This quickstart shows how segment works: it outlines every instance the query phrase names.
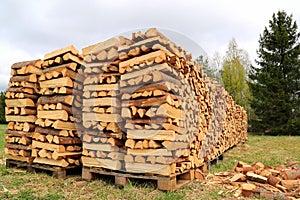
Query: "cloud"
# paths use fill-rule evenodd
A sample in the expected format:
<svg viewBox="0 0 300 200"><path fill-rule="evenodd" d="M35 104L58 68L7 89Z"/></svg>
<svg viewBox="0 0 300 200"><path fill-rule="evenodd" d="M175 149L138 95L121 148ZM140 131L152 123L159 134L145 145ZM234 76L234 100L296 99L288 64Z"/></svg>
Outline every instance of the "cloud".
<svg viewBox="0 0 300 200"><path fill-rule="evenodd" d="M293 19L300 23L300 14L297 0L281 1L282 0L266 1L210 0L186 0L182 1L170 0L154 0L150 1L128 0L97 1L91 0L56 0L46 1L24 0L2 0L0 6L0 51L1 55L0 64L1 68L0 76L7 77L12 63L28 59L42 58L43 54L68 45L73 44L79 49L120 34L126 32L142 28L156 27L177 32L194 41L184 45L190 39L181 39L175 42L186 48L191 48L194 54L201 52L193 49L200 49L194 46L198 45L211 56L215 51L224 52L230 39L235 38L240 46L248 51L252 60L256 57L256 49L258 45L258 38L274 12L284 9L289 14L293 14ZM5 86L0 85L0 90Z"/></svg>

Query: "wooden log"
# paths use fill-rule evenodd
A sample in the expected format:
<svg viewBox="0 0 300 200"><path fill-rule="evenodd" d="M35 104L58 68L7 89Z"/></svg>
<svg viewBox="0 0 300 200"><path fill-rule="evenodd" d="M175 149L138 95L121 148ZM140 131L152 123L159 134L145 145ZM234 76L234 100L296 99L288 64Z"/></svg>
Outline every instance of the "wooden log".
<svg viewBox="0 0 300 200"><path fill-rule="evenodd" d="M175 133L174 131L164 130L128 130L127 133L127 138L135 139L139 139L156 140L174 140L175 138Z"/></svg>
<svg viewBox="0 0 300 200"><path fill-rule="evenodd" d="M110 152L118 151L120 149L116 146L112 146L111 144L100 144L102 143L98 144L88 143L83 143L83 148L91 150L101 151L105 151Z"/></svg>
<svg viewBox="0 0 300 200"><path fill-rule="evenodd" d="M35 104L33 100L31 99L27 99L28 98L24 99L7 99L5 100L6 106L11 107L35 107Z"/></svg>
<svg viewBox="0 0 300 200"><path fill-rule="evenodd" d="M48 97L46 96L41 96L38 100L37 105L44 104L52 104L63 103L69 105L73 106L72 105L74 97L75 96L70 95L64 96L66 95L57 95L55 96Z"/></svg>
<svg viewBox="0 0 300 200"><path fill-rule="evenodd" d="M67 122L59 120L57 120L53 123L52 127L56 129L72 130L77 130L75 124L72 122Z"/></svg>
<svg viewBox="0 0 300 200"><path fill-rule="evenodd" d="M121 116L118 114L107 114L91 113L83 113L83 121L94 121L111 122L121 122L122 120Z"/></svg>
<svg viewBox="0 0 300 200"><path fill-rule="evenodd" d="M87 99L83 99L83 105L86 106L112 106L119 107L120 105L119 99L112 97L104 97L106 98L101 98Z"/></svg>
<svg viewBox="0 0 300 200"><path fill-rule="evenodd" d="M65 137L69 136L69 134L67 130L57 130L50 128L45 128L37 126L35 129L36 134L37 133L46 134L50 134L54 136L65 136Z"/></svg>
<svg viewBox="0 0 300 200"><path fill-rule="evenodd" d="M36 115L37 111L36 109L22 108L21 107L20 115Z"/></svg>
<svg viewBox="0 0 300 200"><path fill-rule="evenodd" d="M88 167L93 167L104 168L114 170L120 170L122 166L121 162L117 160L106 159L96 158L91 158L89 157L83 156L81 157L83 165L83 166Z"/></svg>
<svg viewBox="0 0 300 200"><path fill-rule="evenodd" d="M44 55L44 60L47 60L60 56L70 52L71 53L75 55L79 55L79 53L73 45L72 45L59 49L56 50L48 53Z"/></svg>
<svg viewBox="0 0 300 200"><path fill-rule="evenodd" d="M21 93L34 94L35 92L36 91L32 88L20 87L10 87L5 91L8 92L12 92Z"/></svg>
<svg viewBox="0 0 300 200"><path fill-rule="evenodd" d="M160 105L156 112L156 115L159 116L165 116L173 118L181 119L183 118L183 114L182 110L175 108L166 103L165 103L161 105Z"/></svg>
<svg viewBox="0 0 300 200"><path fill-rule="evenodd" d="M26 146L18 144L14 144L6 143L4 146L5 148L12 149L27 150L31 150L31 146L30 145L26 145Z"/></svg>
<svg viewBox="0 0 300 200"><path fill-rule="evenodd" d="M125 163L125 167L127 172L136 173L150 173L157 174L165 176L168 176L174 173L175 173L175 171L174 166L170 165L155 164L141 163Z"/></svg>
<svg viewBox="0 0 300 200"><path fill-rule="evenodd" d="M127 152L128 154L135 155L152 156L172 156L172 152L167 150L168 149L128 149Z"/></svg>
<svg viewBox="0 0 300 200"><path fill-rule="evenodd" d="M65 168L69 166L69 164L65 159L57 160L45 158L37 157L33 160L33 163L38 163L43 164L56 166L63 167Z"/></svg>
<svg viewBox="0 0 300 200"><path fill-rule="evenodd" d="M281 180L281 182L282 186L283 186L288 189L290 189L299 188L300 184L300 180L299 179L297 180Z"/></svg>
<svg viewBox="0 0 300 200"><path fill-rule="evenodd" d="M82 143L80 139L81 138L71 137L64 137L54 136L53 138L53 142L57 144L62 144L64 145L69 144L67 145L74 144L80 144Z"/></svg>
<svg viewBox="0 0 300 200"><path fill-rule="evenodd" d="M51 144L37 141L33 140L32 143L32 148L39 148L49 150L51 151L64 152L66 151L66 147L63 145Z"/></svg>
<svg viewBox="0 0 300 200"><path fill-rule="evenodd" d="M81 58L80 58L77 56L72 55L74 54L68 53L64 55L63 56L63 60L65 61L79 63L77 64L83 65L84 63Z"/></svg>
<svg viewBox="0 0 300 200"><path fill-rule="evenodd" d="M14 63L11 67L13 69L20 69L21 67L29 65L40 66L42 61L40 59L36 60L26 61Z"/></svg>
<svg viewBox="0 0 300 200"><path fill-rule="evenodd" d="M7 130L6 129L5 134L10 137L13 136L20 137L24 136L30 138L31 138L33 133L31 132L16 131L14 130Z"/></svg>
<svg viewBox="0 0 300 200"><path fill-rule="evenodd" d="M61 78L54 79L50 80L42 81L40 83L40 87L43 88L52 88L65 86L66 87L73 87L74 85L74 84L71 78L67 77L63 77Z"/></svg>
<svg viewBox="0 0 300 200"><path fill-rule="evenodd" d="M122 102L122 106L125 107L131 106L148 107L158 105L160 105L164 103L170 103L172 102L172 98L168 95L160 97L155 97L143 99L124 101Z"/></svg>
<svg viewBox="0 0 300 200"><path fill-rule="evenodd" d="M84 90L82 91L104 91L119 90L119 84L102 84L98 85L86 85L84 86Z"/></svg>
<svg viewBox="0 0 300 200"><path fill-rule="evenodd" d="M114 47L118 47L120 44L118 40L119 39L113 38L110 39L90 46L89 46L82 49L82 53L84 57L85 56L89 54L93 54L95 55L99 53L104 50Z"/></svg>
<svg viewBox="0 0 300 200"><path fill-rule="evenodd" d="M58 160L72 157L77 157L81 155L81 152L67 152L59 153L55 151L52 153L52 157L54 160Z"/></svg>
<svg viewBox="0 0 300 200"><path fill-rule="evenodd" d="M59 120L68 121L68 115L67 111L63 110L46 110L42 111L38 111L37 116L39 118L46 119Z"/></svg>
<svg viewBox="0 0 300 200"><path fill-rule="evenodd" d="M25 116L15 115L6 115L5 118L6 116L6 121L10 122L8 121L23 122L28 122L35 123L36 119L36 116L32 115Z"/></svg>
<svg viewBox="0 0 300 200"><path fill-rule="evenodd" d="M10 82L20 82L24 81L34 83L38 82L37 81L37 75L35 74L29 74L31 75L21 76L13 76L10 78Z"/></svg>

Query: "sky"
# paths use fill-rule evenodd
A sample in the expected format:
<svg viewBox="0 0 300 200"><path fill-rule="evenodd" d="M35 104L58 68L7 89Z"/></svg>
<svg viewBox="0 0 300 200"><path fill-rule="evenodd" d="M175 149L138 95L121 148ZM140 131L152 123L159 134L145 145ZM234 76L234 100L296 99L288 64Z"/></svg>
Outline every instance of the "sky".
<svg viewBox="0 0 300 200"><path fill-rule="evenodd" d="M239 47L248 52L252 63L254 63L259 36L267 25L273 14L280 10L286 11L300 25L300 8L298 0L263 0L252 0L246 1L234 0L128 0L41 0L0 0L0 91L4 91L7 87L10 76L10 68L13 63L27 60L42 59L44 54L63 47L73 44L79 51L84 47L97 43L118 35L123 35L141 29L156 27L177 44L191 52L195 58L204 51L208 56L212 56L216 51L224 56L230 39L235 38Z"/></svg>

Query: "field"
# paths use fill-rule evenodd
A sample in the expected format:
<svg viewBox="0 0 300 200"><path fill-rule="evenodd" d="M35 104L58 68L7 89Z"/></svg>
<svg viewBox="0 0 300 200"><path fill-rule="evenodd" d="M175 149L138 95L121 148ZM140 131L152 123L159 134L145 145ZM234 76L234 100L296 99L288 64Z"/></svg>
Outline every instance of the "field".
<svg viewBox="0 0 300 200"><path fill-rule="evenodd" d="M122 189L113 185L113 179L107 177L86 182L81 186L76 186L75 183L81 180L80 175L72 176L70 178L63 180L56 179L44 173L27 173L23 170L17 169L6 169L3 164L4 160L4 152L3 154L5 125L0 125L0 199L25 199L29 200L42 199L116 199L149 199L153 200L160 199L212 199L228 199L232 194L221 186L212 185L207 181L195 181L187 185L175 192L162 192L155 189L155 184L147 181L131 182ZM224 161L215 165L211 168L210 173L218 172L233 168L237 161L239 160L251 163L258 161L264 162L267 165L279 165L284 164L290 161L296 161L300 163L300 137L278 136L279 137L261 136L249 136L248 140L245 144L241 144L224 154Z"/></svg>

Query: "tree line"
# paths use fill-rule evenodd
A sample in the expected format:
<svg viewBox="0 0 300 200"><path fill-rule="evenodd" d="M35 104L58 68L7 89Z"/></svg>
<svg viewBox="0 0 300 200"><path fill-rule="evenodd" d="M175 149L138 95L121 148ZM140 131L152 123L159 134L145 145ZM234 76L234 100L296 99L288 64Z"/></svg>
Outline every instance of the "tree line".
<svg viewBox="0 0 300 200"><path fill-rule="evenodd" d="M243 106L248 115L249 121L249 131L273 135L300 135L300 44L299 39L300 35L296 21L293 20L292 15L288 15L285 11L279 11L274 13L267 27L265 27L258 41L259 45L257 51L258 58L255 61L255 65L251 64L247 51L240 49L234 37L229 43L228 48L223 59L220 53L216 52L211 59L203 55L199 56L196 60L199 63L203 64L203 70L208 76L216 78L225 88L239 105ZM0 92L0 123L5 123L5 92Z"/></svg>
<svg viewBox="0 0 300 200"><path fill-rule="evenodd" d="M254 66L250 63L248 53L244 50L239 48L234 38L230 41L224 57L222 59L219 53L215 53L209 63L209 58L202 56L198 57L197 61L203 64L203 69L208 75L217 79L225 88L239 105L243 106L247 112L249 120L249 131L265 134L274 135L300 135L300 44L299 39L300 35L296 21L293 20L292 15L288 15L285 11L280 11L274 13L267 27L265 27L258 41L257 58Z"/></svg>

